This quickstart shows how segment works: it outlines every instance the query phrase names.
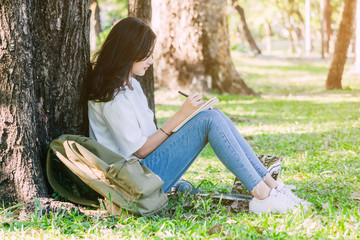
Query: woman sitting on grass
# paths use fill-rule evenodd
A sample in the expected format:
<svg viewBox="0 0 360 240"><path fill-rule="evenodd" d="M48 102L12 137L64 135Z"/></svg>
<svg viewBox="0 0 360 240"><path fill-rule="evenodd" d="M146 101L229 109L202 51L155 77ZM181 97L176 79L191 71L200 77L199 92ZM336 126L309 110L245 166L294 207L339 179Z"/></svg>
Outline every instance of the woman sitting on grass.
<svg viewBox="0 0 360 240"><path fill-rule="evenodd" d="M188 116L203 104L202 96L199 92L189 96L175 115L158 130L153 122L154 114L148 107L147 100L138 81L132 75L143 76L153 61L152 54L156 37L150 27L139 19L129 17L121 20L113 27L101 48L96 55L96 60L89 74L87 86L88 108L88 113L90 125L90 136L106 147L128 158L135 156L140 158L142 162L163 180L164 184L162 188L165 193L172 188L192 164L208 142L220 160L245 186L253 197L249 206L251 212L262 213L270 211L284 213L301 205L307 210L307 203L295 196L289 188L281 182L275 181L264 167L248 144L225 114L216 109L201 112L188 122L176 132L172 134L172 130Z"/></svg>

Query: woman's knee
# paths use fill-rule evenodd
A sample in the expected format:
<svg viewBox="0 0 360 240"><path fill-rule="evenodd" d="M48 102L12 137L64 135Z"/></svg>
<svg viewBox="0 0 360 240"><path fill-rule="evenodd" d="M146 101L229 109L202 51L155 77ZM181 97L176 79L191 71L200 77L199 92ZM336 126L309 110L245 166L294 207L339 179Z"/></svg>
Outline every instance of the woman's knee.
<svg viewBox="0 0 360 240"><path fill-rule="evenodd" d="M219 109L214 109L210 110L213 111L217 113L218 114L223 117L227 117L226 114Z"/></svg>
<svg viewBox="0 0 360 240"><path fill-rule="evenodd" d="M201 118L212 121L222 121L222 118L219 112L219 110L212 109L210 110L203 111L198 114L200 118Z"/></svg>
<svg viewBox="0 0 360 240"><path fill-rule="evenodd" d="M210 130L214 125L217 126L221 126L226 125L226 121L225 120L218 111L212 110L201 111L197 116L199 121L202 122L203 122L204 126L207 126Z"/></svg>

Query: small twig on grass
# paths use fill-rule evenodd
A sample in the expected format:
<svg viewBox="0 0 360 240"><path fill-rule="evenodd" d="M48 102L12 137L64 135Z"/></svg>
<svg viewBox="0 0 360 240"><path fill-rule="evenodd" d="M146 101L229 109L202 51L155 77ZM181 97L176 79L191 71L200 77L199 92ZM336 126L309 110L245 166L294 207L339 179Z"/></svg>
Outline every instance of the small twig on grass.
<svg viewBox="0 0 360 240"><path fill-rule="evenodd" d="M235 116L228 115L228 116L232 121L239 122L254 122L259 120L246 118L245 117Z"/></svg>

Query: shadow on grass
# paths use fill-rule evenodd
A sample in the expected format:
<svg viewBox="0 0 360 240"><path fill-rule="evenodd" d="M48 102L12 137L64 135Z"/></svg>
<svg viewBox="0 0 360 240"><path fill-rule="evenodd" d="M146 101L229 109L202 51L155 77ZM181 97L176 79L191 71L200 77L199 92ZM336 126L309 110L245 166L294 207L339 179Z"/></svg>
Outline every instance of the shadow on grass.
<svg viewBox="0 0 360 240"><path fill-rule="evenodd" d="M282 96L274 98L241 97L234 95L217 95L220 100L218 107L229 116L238 121L233 121L240 129L255 128L259 134L254 134L252 130L247 131L251 136L245 136L256 153L280 156L284 157L283 169L280 177L288 183L296 185L298 195L315 204L315 210L320 211L328 211L329 204L338 209L355 206L360 207L360 203L351 197L353 192L359 192L360 186L360 154L359 150L360 142L360 128L358 123L360 118L359 101L354 96L354 91L328 91L323 94L315 95L311 94L291 97ZM214 189L218 192L225 184L216 184L224 179L223 173L218 172L217 169L213 169L214 173L207 172L208 165L217 168L213 161L218 161L212 151L200 154L201 159L209 159L207 164L195 162L195 167L188 170L193 172L189 176L193 177L199 174L206 175L206 179L216 185L212 186L204 186L204 190ZM164 105L158 107L164 111L176 111L180 107ZM170 118L167 117L159 117L160 122L164 122Z"/></svg>
<svg viewBox="0 0 360 240"><path fill-rule="evenodd" d="M256 68L272 70L278 70L288 72L294 71L295 72L304 72L314 74L323 74L327 72L328 71L328 67L326 66L317 66L310 64L297 64L299 65L287 66L272 66L260 65L256 66Z"/></svg>
<svg viewBox="0 0 360 240"><path fill-rule="evenodd" d="M253 98L251 97L238 99L240 97L233 95L235 96L220 97L220 102L216 106L220 108L224 113L231 117L238 117L241 123L241 118L248 119L249 124L254 124L251 122L261 122L267 124L274 124L276 125L286 123L306 124L308 123L319 124L332 121L337 122L341 122L360 119L360 111L353 111L359 108L359 101L352 101L332 102L333 100L331 96L327 99L322 99L320 103L315 100L307 100L301 99L297 100L281 99L271 99ZM172 111L176 112L180 106L164 105L159 104L156 108L162 111ZM167 117L156 117L160 124L168 120L171 116ZM233 103L230 101L236 101Z"/></svg>
<svg viewBox="0 0 360 240"><path fill-rule="evenodd" d="M320 212L327 212L330 204L335 210L340 210L345 207L352 208L355 206L360 207L360 203L352 198L352 193L358 191L360 179L360 160L358 147L360 144L360 128L353 128L345 129L339 128L328 131L301 133L261 134L246 137L256 153L280 156L284 158L283 166L279 179L297 187L296 193L300 197L314 204L313 210ZM232 187L232 181L224 185L224 179L230 179L233 177L231 173L221 168L217 169L217 164L218 160L213 152L209 151L200 154L200 158L211 159L205 162L198 159L190 169L187 177L194 180L200 174L204 176L200 178L206 183L201 186L205 193L210 192L215 192L219 193L224 192L225 187L229 192Z"/></svg>

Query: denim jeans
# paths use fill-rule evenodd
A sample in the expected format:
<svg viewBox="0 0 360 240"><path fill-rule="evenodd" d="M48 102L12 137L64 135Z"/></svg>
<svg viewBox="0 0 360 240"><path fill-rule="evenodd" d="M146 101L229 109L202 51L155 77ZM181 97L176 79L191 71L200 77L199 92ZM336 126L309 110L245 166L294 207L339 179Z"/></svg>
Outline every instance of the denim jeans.
<svg viewBox="0 0 360 240"><path fill-rule="evenodd" d="M219 110L215 109L212 110L202 111L171 136L147 157L141 161L164 181L162 188L163 192L168 192L172 187L183 175L195 160L206 145L209 142L215 153L220 160L244 185L249 191L259 183L268 172L256 156L252 149L241 135L227 116Z"/></svg>

